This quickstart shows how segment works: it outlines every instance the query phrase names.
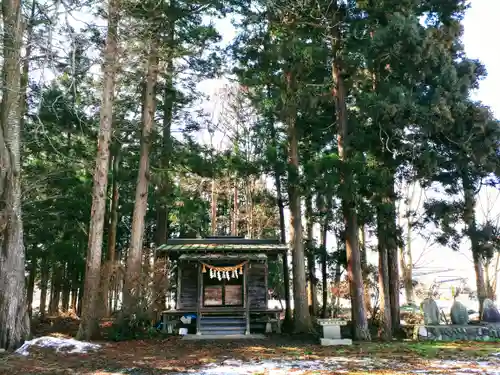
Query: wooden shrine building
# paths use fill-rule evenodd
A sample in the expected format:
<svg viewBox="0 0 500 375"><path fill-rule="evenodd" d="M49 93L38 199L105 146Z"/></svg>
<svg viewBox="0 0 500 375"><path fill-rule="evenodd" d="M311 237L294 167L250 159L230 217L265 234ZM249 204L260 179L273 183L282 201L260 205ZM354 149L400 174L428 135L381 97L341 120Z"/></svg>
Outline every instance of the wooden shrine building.
<svg viewBox="0 0 500 375"><path fill-rule="evenodd" d="M169 318L190 317L193 321L191 330L199 335L246 335L262 329L262 325L277 317L279 326L279 315L281 309L268 309L268 278L269 262L276 262L287 250L287 246L276 240L259 240L228 236L226 237L209 237L201 239L171 239L157 249L168 257L176 271L176 298L175 309L163 312L164 324Z"/></svg>

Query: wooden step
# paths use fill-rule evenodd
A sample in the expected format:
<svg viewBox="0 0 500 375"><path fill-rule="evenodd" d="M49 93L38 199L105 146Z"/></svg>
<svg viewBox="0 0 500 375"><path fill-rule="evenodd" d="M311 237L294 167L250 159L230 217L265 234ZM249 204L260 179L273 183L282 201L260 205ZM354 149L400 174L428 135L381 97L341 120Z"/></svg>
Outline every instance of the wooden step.
<svg viewBox="0 0 500 375"><path fill-rule="evenodd" d="M218 331L205 331L201 330L201 335L212 336L238 336L245 335L245 330L241 330L235 331L237 330L227 331L220 330Z"/></svg>
<svg viewBox="0 0 500 375"><path fill-rule="evenodd" d="M200 322L200 331L202 335L221 335L244 335L246 330L246 320L244 317L232 315L233 316L229 316L202 316Z"/></svg>
<svg viewBox="0 0 500 375"><path fill-rule="evenodd" d="M232 323L214 324L201 324L201 327L211 327L209 328L218 327L244 327L246 326L246 322L230 322Z"/></svg>
<svg viewBox="0 0 500 375"><path fill-rule="evenodd" d="M246 327L244 325L242 326L202 326L201 329L202 332L207 331L207 332L210 331L210 332L215 331L245 331Z"/></svg>
<svg viewBox="0 0 500 375"><path fill-rule="evenodd" d="M200 322L201 325L233 325L246 324L246 320L244 319L239 319L235 318L229 319L212 319L202 318Z"/></svg>

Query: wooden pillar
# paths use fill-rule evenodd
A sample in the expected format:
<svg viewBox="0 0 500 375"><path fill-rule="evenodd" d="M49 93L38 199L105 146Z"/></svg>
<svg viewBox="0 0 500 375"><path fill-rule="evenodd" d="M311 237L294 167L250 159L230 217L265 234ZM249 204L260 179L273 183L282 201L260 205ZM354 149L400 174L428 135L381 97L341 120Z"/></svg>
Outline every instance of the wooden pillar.
<svg viewBox="0 0 500 375"><path fill-rule="evenodd" d="M201 335L201 320L202 316L201 311L203 303L203 278L202 267L201 263L198 263L198 294L196 324L196 333L197 335Z"/></svg>
<svg viewBox="0 0 500 375"><path fill-rule="evenodd" d="M244 267L244 293L245 313L246 327L245 334L248 335L250 334L250 302L248 290L248 269L250 265L250 263L246 263Z"/></svg>

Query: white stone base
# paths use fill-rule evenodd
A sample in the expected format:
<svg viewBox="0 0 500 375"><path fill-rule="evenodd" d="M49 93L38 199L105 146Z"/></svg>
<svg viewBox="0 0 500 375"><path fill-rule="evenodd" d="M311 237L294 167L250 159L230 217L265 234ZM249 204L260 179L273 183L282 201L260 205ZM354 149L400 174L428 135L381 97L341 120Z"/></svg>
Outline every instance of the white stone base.
<svg viewBox="0 0 500 375"><path fill-rule="evenodd" d="M352 345L352 340L350 339L335 339L321 338L321 345L324 346L346 345Z"/></svg>
<svg viewBox="0 0 500 375"><path fill-rule="evenodd" d="M341 329L339 325L325 325L327 324L323 325L323 336L324 338L333 339L341 339Z"/></svg>

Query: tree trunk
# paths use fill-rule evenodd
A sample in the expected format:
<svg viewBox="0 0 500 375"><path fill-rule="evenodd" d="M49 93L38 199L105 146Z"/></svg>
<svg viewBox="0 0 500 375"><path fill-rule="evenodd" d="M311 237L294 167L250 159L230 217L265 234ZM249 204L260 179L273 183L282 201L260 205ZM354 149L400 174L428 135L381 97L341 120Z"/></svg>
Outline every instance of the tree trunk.
<svg viewBox="0 0 500 375"><path fill-rule="evenodd" d="M493 293L491 286L492 286L491 279L489 271L490 264L487 261L484 265L484 275L486 291L486 298L494 300Z"/></svg>
<svg viewBox="0 0 500 375"><path fill-rule="evenodd" d="M62 313L63 312L68 312L69 308L70 301L71 283L71 272L74 272L75 266L74 268L74 263L68 264L70 263L66 263L65 268L65 273L62 282L61 308Z"/></svg>
<svg viewBox="0 0 500 375"><path fill-rule="evenodd" d="M292 330L293 326L292 315L291 303L290 286L290 280L289 262L288 251L283 254L283 279L284 287L285 309L285 315L283 325L284 330L288 332Z"/></svg>
<svg viewBox="0 0 500 375"><path fill-rule="evenodd" d="M25 281L25 251L23 241L23 229L21 203L21 176L20 153L21 139L20 79L19 62L21 58L22 37L21 4L20 0L2 0L3 33L3 60L2 91L0 131L0 348L9 349L15 349L20 346L28 335L30 330L26 304Z"/></svg>
<svg viewBox="0 0 500 375"><path fill-rule="evenodd" d="M361 225L359 228L359 235L360 257L362 273L363 280L364 286L364 294L366 313L372 314L371 295L370 285L369 280L369 272L367 260L368 255L367 252L365 237L365 226Z"/></svg>
<svg viewBox="0 0 500 375"><path fill-rule="evenodd" d="M400 291L400 283L398 261L397 247L396 242L393 237L388 239L388 253L389 275L389 283L390 303L391 309L392 327L393 333L399 332L400 328L400 297L399 299ZM390 231L395 235L397 235L396 231Z"/></svg>
<svg viewBox="0 0 500 375"><path fill-rule="evenodd" d="M288 106L287 122L289 163L288 188L289 201L291 224L290 228L291 236L292 250L294 313L293 321L295 333L307 333L312 331L312 324L309 311L306 287L305 256L304 250L302 220L300 192L299 191L299 169L298 138L296 124L296 110L293 101L295 100L292 96L294 92L292 88L294 78L288 72L288 96L286 105Z"/></svg>
<svg viewBox="0 0 500 375"><path fill-rule="evenodd" d="M253 177L249 177L246 181L245 192L245 208L247 216L246 222L247 228L247 235L249 239L258 238L262 238L262 234L257 232L257 237L254 236L255 231L254 220L254 214L253 193L255 184Z"/></svg>
<svg viewBox="0 0 500 375"><path fill-rule="evenodd" d="M30 61L33 48L33 33L36 20L36 14L37 2L36 0L32 0L30 14L26 28L26 42L25 53L20 84L21 86L20 91L22 96L21 98L20 107L21 129L25 128L24 127L25 117L27 113L27 94L29 79L29 75Z"/></svg>
<svg viewBox="0 0 500 375"><path fill-rule="evenodd" d="M115 286L113 294L114 295L113 304L113 311L117 312L118 308L118 305L120 301L120 291L122 291L123 287L123 278L124 278L122 274L120 274L120 276L115 279Z"/></svg>
<svg viewBox="0 0 500 375"><path fill-rule="evenodd" d="M65 304L65 293L67 280L68 266L66 262L62 265L61 279L60 286L61 284L60 291L60 311L64 313L65 312L66 312L64 304ZM68 303L69 305L69 301L68 299Z"/></svg>
<svg viewBox="0 0 500 375"><path fill-rule="evenodd" d="M169 20L166 32L166 36L167 53L165 65L165 83L163 107L163 119L162 134L163 138L162 151L160 163L162 172L160 175L160 185L158 189L160 193L157 211L157 230L155 236L156 245L159 246L166 243L169 235L168 210L168 196L171 184L170 180L169 171L170 162L172 151L172 139L171 130L174 111L175 97L176 91L174 85L174 56L173 56L175 37L175 10L169 13ZM158 257L155 252L154 261L153 292L154 292L152 309L157 312L157 319L161 311L165 309L168 286L168 258L164 257ZM175 3L171 0L169 8L175 7Z"/></svg>
<svg viewBox="0 0 500 375"><path fill-rule="evenodd" d="M364 290L360 258L360 252L358 238L358 225L355 198L355 192L353 189L353 177L349 164L351 156L351 150L350 139L353 133L352 125L350 125L347 117L346 94L343 75L340 58L341 52L341 40L340 24L344 21L341 19L336 19L336 24L334 28L334 35L335 43L333 52L335 57L333 61L332 71L335 88L334 92L336 103L336 109L337 123L339 127L339 132L337 138L338 144L339 156L343 163L341 168L342 210L345 227L345 235L347 259L347 267L351 296L351 307L354 330L354 339L359 340L370 340L370 334L365 309Z"/></svg>
<svg viewBox="0 0 500 375"><path fill-rule="evenodd" d="M392 338L392 324L390 299L389 278L389 274L388 253L387 244L385 240L386 236L384 220L385 211L379 206L377 209L377 224L378 246L379 261L378 266L378 277L379 299L380 324L379 331L379 338L385 341L390 341Z"/></svg>
<svg viewBox="0 0 500 375"><path fill-rule="evenodd" d="M110 298L113 288L116 271L117 262L116 261L116 242L118 223L119 188L119 171L121 158L120 145L117 141L113 146L112 167L112 195L111 206L109 214L108 241L108 252L107 250L108 259L106 263L104 275L102 279L102 293L104 312L104 316L109 317L111 313Z"/></svg>
<svg viewBox="0 0 500 375"><path fill-rule="evenodd" d="M61 266L56 264L52 271L51 286L50 294L49 309L49 315L53 316L58 315L59 311L60 298L61 294Z"/></svg>
<svg viewBox="0 0 500 375"><path fill-rule="evenodd" d="M277 203L279 218L280 240L282 244L286 244L286 230L285 226L284 203L281 180L281 175L278 163L278 157L275 158L273 167L274 171L274 178L277 195ZM290 285L289 274L288 253L283 254L283 273L284 287L285 309L285 315L283 325L284 330L288 331L292 329L292 313L290 295ZM277 137L275 123L273 115L269 114L268 119L271 132L271 141L274 148L277 149ZM271 99L270 87L267 85L267 97Z"/></svg>
<svg viewBox="0 0 500 375"><path fill-rule="evenodd" d="M146 290L149 286L151 281L152 271L151 262L152 254L152 249L147 246L143 246L142 259L141 287L139 291L140 293L140 299L143 299L143 296L147 294ZM145 228L145 233L144 237L148 239L147 231Z"/></svg>
<svg viewBox="0 0 500 375"><path fill-rule="evenodd" d="M385 177L385 180L381 191L378 195L380 200L377 209L377 225L379 248L379 272L381 260L383 269L385 270L385 259L387 255L388 274L381 277L379 273L379 287L386 286L386 277L388 280L388 287L385 291L380 290L380 300L387 298L387 291L389 294L390 312L389 316L385 310L380 312L385 315L382 321L390 316L391 320L390 326L383 322L385 328L391 328L392 333L399 331L400 325L400 303L399 299L400 287L398 260L398 251L397 242L398 236L396 206L396 195L394 189L396 169L394 165L393 153L389 151L384 140L382 150L378 157L380 164L380 169ZM377 74L374 70L372 73L372 86L373 92L377 91L376 85L377 81ZM391 141L394 137L390 128L383 131L387 138L387 142ZM387 340L391 334L389 332L389 336L382 334ZM381 304L380 308L388 308Z"/></svg>
<svg viewBox="0 0 500 375"><path fill-rule="evenodd" d="M106 208L106 196L108 180L109 158L110 158L109 147L111 137L116 66L118 14L120 4L119 0L110 0L108 7L108 28L104 53L104 62L103 66L104 76L101 108L100 113L100 125L95 168L94 172L91 215L84 287L84 295L80 325L77 335L77 339L89 340L99 335L99 308L98 303L102 294L99 290L101 283L101 258L104 223Z"/></svg>
<svg viewBox="0 0 500 375"><path fill-rule="evenodd" d="M62 290L61 303L61 311L63 312L67 312L69 311L70 301L70 296L71 290L69 287L69 285L66 285L67 281L65 281L64 284L64 286Z"/></svg>
<svg viewBox="0 0 500 375"><path fill-rule="evenodd" d="M237 178L236 176L233 188L233 215L232 230L231 232L233 236L237 236L238 234L238 226L239 214L238 197L238 193Z"/></svg>
<svg viewBox="0 0 500 375"><path fill-rule="evenodd" d="M492 300L495 301L497 300L497 286L498 278L500 274L500 253L497 253L496 255L488 267L494 266L492 268L492 275L491 277L489 272L486 278L487 279L488 295L487 297ZM486 268L485 266L485 270L486 272Z"/></svg>
<svg viewBox="0 0 500 375"><path fill-rule="evenodd" d="M277 176L275 180L276 187L278 192L277 193L277 202L279 214L280 237L280 240L282 244L286 244L286 230L285 223L284 208L284 204L283 195L281 189L281 181L280 176Z"/></svg>
<svg viewBox="0 0 500 375"><path fill-rule="evenodd" d="M412 248L412 241L411 237L412 229L411 218L408 217L407 227L406 246L406 250L403 244L400 248L400 259L402 274L403 282L405 291L406 303L409 305L415 305L415 300L413 284L413 271Z"/></svg>
<svg viewBox="0 0 500 375"><path fill-rule="evenodd" d="M78 293L77 304L77 308L76 312L78 316L81 316L82 314L83 296L84 291L83 288L79 288Z"/></svg>
<svg viewBox="0 0 500 375"><path fill-rule="evenodd" d="M476 285L479 304L479 316L482 317L483 308L483 304L486 297L486 288L484 278L484 271L479 243L477 239L476 229L475 206L476 204L473 185L465 174L462 179L464 194L464 213L463 215L468 235L471 242L471 247L476 278Z"/></svg>
<svg viewBox="0 0 500 375"><path fill-rule="evenodd" d="M217 234L217 201L216 182L215 178L216 177L212 178L211 187L211 233L213 236Z"/></svg>
<svg viewBox="0 0 500 375"><path fill-rule="evenodd" d="M110 212L110 219L108 235L108 260L112 263L116 263L116 246L118 222L118 210L120 194L119 173L120 166L121 160L121 155L120 144L117 142L113 151L112 174L112 198Z"/></svg>
<svg viewBox="0 0 500 375"><path fill-rule="evenodd" d="M338 291L340 287L341 279L341 265L339 261L337 260L335 267L334 284L334 289ZM335 307L334 312L335 310L335 317L337 317L338 308L337 310L337 308L339 304L339 300L338 296L332 296L332 301L334 300ZM337 236L337 249L341 248L340 238L341 237Z"/></svg>
<svg viewBox="0 0 500 375"><path fill-rule="evenodd" d="M73 287L71 289L70 305L69 306L70 311L71 311L76 314L77 306L78 289L77 289Z"/></svg>
<svg viewBox="0 0 500 375"><path fill-rule="evenodd" d="M479 305L479 315L482 316L484 300L486 299L486 288L484 280L484 270L481 257L478 252L473 251L473 259L474 267L476 278L476 283Z"/></svg>
<svg viewBox="0 0 500 375"><path fill-rule="evenodd" d="M289 189L290 208L292 241L293 290L294 302L294 313L293 320L295 333L306 333L311 332L312 327L308 305L306 285L305 260L301 220L300 197L297 191L293 187Z"/></svg>
<svg viewBox="0 0 500 375"><path fill-rule="evenodd" d="M328 283L327 262L328 258L327 245L327 239L329 220L325 217L321 230L321 262L322 284L322 309L321 318L328 318Z"/></svg>
<svg viewBox="0 0 500 375"><path fill-rule="evenodd" d="M48 287L48 283L50 271L48 258L48 254L44 254L42 260L41 265L41 269L40 292L40 305L39 310L41 316L44 316L46 312L46 304Z"/></svg>
<svg viewBox="0 0 500 375"><path fill-rule="evenodd" d="M144 96L142 131L140 153L139 169L136 188L134 209L133 213L130 245L127 260L127 271L125 275L125 281L123 293L123 309L121 318L124 322L128 321L134 312L142 310L145 307L139 305L139 299L143 285L141 277L142 263L142 250L145 227L145 217L147 210L147 206L149 182L149 158L151 143L151 138L154 122L154 115L156 111L156 86L158 75L158 49L157 40L153 37L149 53L146 81Z"/></svg>
<svg viewBox="0 0 500 375"><path fill-rule="evenodd" d="M318 308L317 295L317 290L315 270L315 260L313 231L314 225L313 216L312 201L312 197L308 196L306 199L306 216L307 224L306 228L307 236L307 258L308 278L309 288L311 299L310 314L316 317Z"/></svg>
<svg viewBox="0 0 500 375"><path fill-rule="evenodd" d="M27 305L29 317L31 318L32 314L32 308L34 292L36 276L37 268L37 258L34 257L31 261L29 267L29 272L27 290Z"/></svg>
<svg viewBox="0 0 500 375"><path fill-rule="evenodd" d="M165 199L170 187L170 181L168 173L172 151L172 139L171 130L174 112L174 106L176 99L175 95L176 91L174 85L174 56L170 55L166 57L165 70L165 83L163 109L163 118L162 135L163 136L161 166L163 171L163 175L161 187L163 195L161 207L165 212L160 218L162 222L161 226L162 230L158 235L163 244L167 240L168 234L168 220L167 222L168 208ZM170 19L169 24L167 40L169 46L169 51L173 53L175 33L175 19Z"/></svg>
<svg viewBox="0 0 500 375"><path fill-rule="evenodd" d="M387 249L389 278L389 290L392 325L393 334L399 332L400 328L400 283L398 259L398 248L397 243L398 233L396 207L396 196L394 188L394 179L395 171L392 167L393 160L392 154L386 150L384 152L384 164L387 165L390 172L386 185L385 195L382 203L384 207L384 243Z"/></svg>

